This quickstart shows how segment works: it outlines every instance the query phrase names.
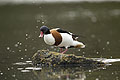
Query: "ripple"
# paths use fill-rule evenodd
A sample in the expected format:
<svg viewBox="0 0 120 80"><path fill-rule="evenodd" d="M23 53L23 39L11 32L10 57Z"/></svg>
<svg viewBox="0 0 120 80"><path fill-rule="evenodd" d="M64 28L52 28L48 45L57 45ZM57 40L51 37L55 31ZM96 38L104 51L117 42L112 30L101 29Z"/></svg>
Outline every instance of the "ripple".
<svg viewBox="0 0 120 80"><path fill-rule="evenodd" d="M107 63L118 62L120 61L120 59L105 59L103 60L102 61L102 62Z"/></svg>
<svg viewBox="0 0 120 80"><path fill-rule="evenodd" d="M21 70L21 72L30 72L30 70Z"/></svg>
<svg viewBox="0 0 120 80"><path fill-rule="evenodd" d="M113 59L101 58L92 58L95 59L97 61L102 61L100 62L108 63L119 62L120 60L120 59Z"/></svg>
<svg viewBox="0 0 120 80"><path fill-rule="evenodd" d="M41 70L43 68L31 67L27 67L24 69L29 70Z"/></svg>
<svg viewBox="0 0 120 80"><path fill-rule="evenodd" d="M13 65L25 65L29 63L21 62L16 62L18 63L13 63Z"/></svg>

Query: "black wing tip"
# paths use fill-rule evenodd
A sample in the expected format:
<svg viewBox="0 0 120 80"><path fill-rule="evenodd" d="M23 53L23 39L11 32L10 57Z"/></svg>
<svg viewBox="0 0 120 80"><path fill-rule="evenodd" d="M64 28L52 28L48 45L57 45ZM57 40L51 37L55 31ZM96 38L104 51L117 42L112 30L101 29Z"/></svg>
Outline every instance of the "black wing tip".
<svg viewBox="0 0 120 80"><path fill-rule="evenodd" d="M67 31L59 28L59 29L56 30L60 33L66 33L70 34L71 33Z"/></svg>

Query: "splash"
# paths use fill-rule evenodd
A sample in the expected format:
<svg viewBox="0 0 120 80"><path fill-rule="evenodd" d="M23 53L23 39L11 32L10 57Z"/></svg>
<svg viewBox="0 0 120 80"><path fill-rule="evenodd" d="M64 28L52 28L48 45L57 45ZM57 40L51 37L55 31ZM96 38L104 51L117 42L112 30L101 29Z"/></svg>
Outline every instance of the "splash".
<svg viewBox="0 0 120 80"><path fill-rule="evenodd" d="M100 61L105 63L109 63L118 62L120 61L120 59L112 59L100 58L94 58L95 60Z"/></svg>
<svg viewBox="0 0 120 80"><path fill-rule="evenodd" d="M119 62L120 60L120 59L105 59L101 62L108 63Z"/></svg>

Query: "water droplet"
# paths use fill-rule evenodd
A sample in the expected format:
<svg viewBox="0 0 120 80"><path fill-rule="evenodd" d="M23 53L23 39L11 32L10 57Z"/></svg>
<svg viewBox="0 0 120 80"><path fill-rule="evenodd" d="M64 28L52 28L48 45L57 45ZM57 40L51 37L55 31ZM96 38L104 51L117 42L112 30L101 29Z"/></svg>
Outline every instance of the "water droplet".
<svg viewBox="0 0 120 80"><path fill-rule="evenodd" d="M104 66L102 69L106 69Z"/></svg>
<svg viewBox="0 0 120 80"><path fill-rule="evenodd" d="M17 42L18 45L20 42Z"/></svg>
<svg viewBox="0 0 120 80"><path fill-rule="evenodd" d="M36 28L39 28L39 26L36 26Z"/></svg>
<svg viewBox="0 0 120 80"><path fill-rule="evenodd" d="M11 69L14 69L12 66Z"/></svg>
<svg viewBox="0 0 120 80"><path fill-rule="evenodd" d="M27 57L27 55L24 56Z"/></svg>
<svg viewBox="0 0 120 80"><path fill-rule="evenodd" d="M11 76L13 77L17 76L15 75L15 74Z"/></svg>
<svg viewBox="0 0 120 80"><path fill-rule="evenodd" d="M28 60L31 60L31 58L28 58Z"/></svg>
<svg viewBox="0 0 120 80"><path fill-rule="evenodd" d="M62 76L58 76L59 80L61 77Z"/></svg>
<svg viewBox="0 0 120 80"><path fill-rule="evenodd" d="M101 42L101 39L98 39L98 42Z"/></svg>
<svg viewBox="0 0 120 80"><path fill-rule="evenodd" d="M17 80L19 79L14 79Z"/></svg>
<svg viewBox="0 0 120 80"><path fill-rule="evenodd" d="M95 52L98 54L99 54L99 52Z"/></svg>
<svg viewBox="0 0 120 80"><path fill-rule="evenodd" d="M45 15L41 15L41 18L45 17L43 16Z"/></svg>
<svg viewBox="0 0 120 80"><path fill-rule="evenodd" d="M83 54L82 57L85 57Z"/></svg>
<svg viewBox="0 0 120 80"><path fill-rule="evenodd" d="M119 77L117 75L116 80L119 80Z"/></svg>
<svg viewBox="0 0 120 80"><path fill-rule="evenodd" d="M25 58L20 58L23 60Z"/></svg>
<svg viewBox="0 0 120 80"><path fill-rule="evenodd" d="M18 44L13 45L16 47L18 47Z"/></svg>
<svg viewBox="0 0 120 80"><path fill-rule="evenodd" d="M10 70L10 68L7 69Z"/></svg>
<svg viewBox="0 0 120 80"><path fill-rule="evenodd" d="M20 53L22 50L19 50Z"/></svg>
<svg viewBox="0 0 120 80"><path fill-rule="evenodd" d="M25 45L26 48L28 45Z"/></svg>
<svg viewBox="0 0 120 80"><path fill-rule="evenodd" d="M90 69L89 72L92 72Z"/></svg>
<svg viewBox="0 0 120 80"><path fill-rule="evenodd" d="M36 49L34 48L36 47L32 47L32 50Z"/></svg>
<svg viewBox="0 0 120 80"><path fill-rule="evenodd" d="M85 52L82 53L85 54Z"/></svg>
<svg viewBox="0 0 120 80"><path fill-rule="evenodd" d="M7 77L4 78L7 79Z"/></svg>
<svg viewBox="0 0 120 80"><path fill-rule="evenodd" d="M29 35L28 38L31 38Z"/></svg>
<svg viewBox="0 0 120 80"><path fill-rule="evenodd" d="M14 53L16 51L11 51Z"/></svg>
<svg viewBox="0 0 120 80"><path fill-rule="evenodd" d="M81 49L78 49L79 52Z"/></svg>
<svg viewBox="0 0 120 80"><path fill-rule="evenodd" d="M112 74L114 74L113 71Z"/></svg>
<svg viewBox="0 0 120 80"><path fill-rule="evenodd" d="M95 35L93 34L92 33L91 38L95 38Z"/></svg>
<svg viewBox="0 0 120 80"><path fill-rule="evenodd" d="M27 51L27 49L24 50Z"/></svg>
<svg viewBox="0 0 120 80"><path fill-rule="evenodd" d="M42 22L43 25L45 22Z"/></svg>
<svg viewBox="0 0 120 80"><path fill-rule="evenodd" d="M7 50L10 50L10 47L7 47Z"/></svg>
<svg viewBox="0 0 120 80"><path fill-rule="evenodd" d="M19 45L22 45L22 43L19 43Z"/></svg>
<svg viewBox="0 0 120 80"><path fill-rule="evenodd" d="M2 76L3 74L4 73L0 73Z"/></svg>
<svg viewBox="0 0 120 80"><path fill-rule="evenodd" d="M40 21L41 20L37 20L38 24Z"/></svg>
<svg viewBox="0 0 120 80"><path fill-rule="evenodd" d="M34 32L37 33L37 31Z"/></svg>
<svg viewBox="0 0 120 80"><path fill-rule="evenodd" d="M111 42L107 41L107 45L111 44L109 43Z"/></svg>
<svg viewBox="0 0 120 80"><path fill-rule="evenodd" d="M111 55L110 58L113 58Z"/></svg>
<svg viewBox="0 0 120 80"><path fill-rule="evenodd" d="M26 34L26 38L28 35L29 34Z"/></svg>
<svg viewBox="0 0 120 80"><path fill-rule="evenodd" d="M102 49L105 50L105 48Z"/></svg>

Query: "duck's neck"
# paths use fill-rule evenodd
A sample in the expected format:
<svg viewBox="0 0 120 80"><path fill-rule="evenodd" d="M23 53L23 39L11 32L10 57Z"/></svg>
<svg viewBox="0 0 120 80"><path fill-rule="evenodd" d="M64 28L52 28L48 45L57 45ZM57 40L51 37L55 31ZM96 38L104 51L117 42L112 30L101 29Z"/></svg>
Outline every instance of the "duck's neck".
<svg viewBox="0 0 120 80"><path fill-rule="evenodd" d="M45 35L50 34L50 30L47 31L43 34L47 34Z"/></svg>

